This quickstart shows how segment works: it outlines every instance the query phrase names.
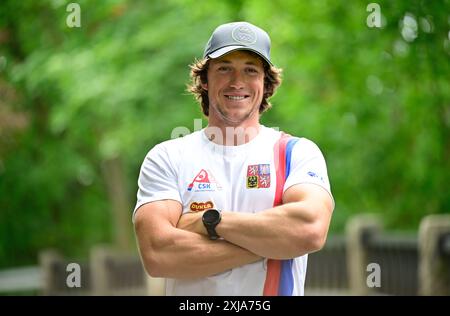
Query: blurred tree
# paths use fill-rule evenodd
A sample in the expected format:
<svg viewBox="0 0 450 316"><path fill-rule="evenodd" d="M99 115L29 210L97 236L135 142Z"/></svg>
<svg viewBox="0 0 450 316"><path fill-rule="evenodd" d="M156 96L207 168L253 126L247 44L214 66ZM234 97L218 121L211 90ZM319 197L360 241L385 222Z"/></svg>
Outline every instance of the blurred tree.
<svg viewBox="0 0 450 316"><path fill-rule="evenodd" d="M369 28L366 24L368 1L343 2L315 1L310 3L288 0L274 2L257 0L217 1L172 0L161 2L110 0L100 2L78 1L81 9L81 28L69 28L66 24L68 0L25 1L3 0L0 9L0 267L35 262L38 249L56 246L70 256L86 256L89 247L98 242L114 242L121 248L132 248L131 213L135 199L137 175L144 156L153 145L169 138L175 126L184 126L193 131L193 119L202 117L199 107L185 91L189 70L187 65L202 55L204 44L216 25L235 20L247 20L268 30L272 38L272 53L275 64L284 69L284 82L273 100L274 108L261 118L267 126L277 126L290 133L307 137L319 144L327 159L336 206L331 230L340 231L351 214L369 211L382 213L389 227L414 230L424 214L450 211L450 196L446 187L450 180L450 90L448 78L450 49L449 28L449 1L379 1L382 14L382 28Z"/></svg>

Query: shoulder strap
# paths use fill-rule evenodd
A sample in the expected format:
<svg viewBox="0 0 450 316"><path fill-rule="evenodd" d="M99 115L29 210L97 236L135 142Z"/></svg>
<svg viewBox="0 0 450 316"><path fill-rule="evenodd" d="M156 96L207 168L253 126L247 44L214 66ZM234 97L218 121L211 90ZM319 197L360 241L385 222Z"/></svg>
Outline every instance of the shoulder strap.
<svg viewBox="0 0 450 316"><path fill-rule="evenodd" d="M265 280L263 295L265 296L288 295L288 296L292 295L293 288L292 259L286 260L282 260L268 259L267 264L266 282ZM290 168L291 154L293 147L298 140L290 135L282 132L280 139L274 144L274 156L276 175L276 188L273 206L277 206L282 204L282 199L284 184L290 172Z"/></svg>

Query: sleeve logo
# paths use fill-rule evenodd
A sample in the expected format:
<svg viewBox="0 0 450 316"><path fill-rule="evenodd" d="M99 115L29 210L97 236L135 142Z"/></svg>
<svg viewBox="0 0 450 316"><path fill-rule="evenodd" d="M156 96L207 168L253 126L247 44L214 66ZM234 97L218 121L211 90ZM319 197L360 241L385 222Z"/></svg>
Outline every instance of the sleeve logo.
<svg viewBox="0 0 450 316"><path fill-rule="evenodd" d="M317 173L310 171L306 173L309 175L307 176L311 176L310 177L319 179L321 182L325 182L324 181L323 177L318 175Z"/></svg>

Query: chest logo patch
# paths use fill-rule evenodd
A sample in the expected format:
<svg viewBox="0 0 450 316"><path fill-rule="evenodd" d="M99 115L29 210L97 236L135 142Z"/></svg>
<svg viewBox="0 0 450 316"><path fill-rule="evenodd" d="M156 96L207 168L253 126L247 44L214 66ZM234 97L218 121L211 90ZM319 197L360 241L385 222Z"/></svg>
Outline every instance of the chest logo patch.
<svg viewBox="0 0 450 316"><path fill-rule="evenodd" d="M247 169L246 186L249 189L265 188L269 188L270 186L270 164L259 164L257 165L249 165Z"/></svg>
<svg viewBox="0 0 450 316"><path fill-rule="evenodd" d="M201 169L190 184L188 186L187 190L190 191L196 192L211 191L221 190L222 188L218 182L215 179L212 174L209 170Z"/></svg>
<svg viewBox="0 0 450 316"><path fill-rule="evenodd" d="M214 205L211 200L206 202L192 202L190 205L190 210L193 212L197 212L202 211L213 208L214 206Z"/></svg>

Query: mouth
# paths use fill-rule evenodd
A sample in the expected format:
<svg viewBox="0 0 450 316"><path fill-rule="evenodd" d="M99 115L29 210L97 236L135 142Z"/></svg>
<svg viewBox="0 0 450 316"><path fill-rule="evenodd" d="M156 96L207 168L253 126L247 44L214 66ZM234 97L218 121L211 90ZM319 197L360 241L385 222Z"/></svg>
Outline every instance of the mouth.
<svg viewBox="0 0 450 316"><path fill-rule="evenodd" d="M233 101L240 101L250 97L249 95L225 95L226 98Z"/></svg>

